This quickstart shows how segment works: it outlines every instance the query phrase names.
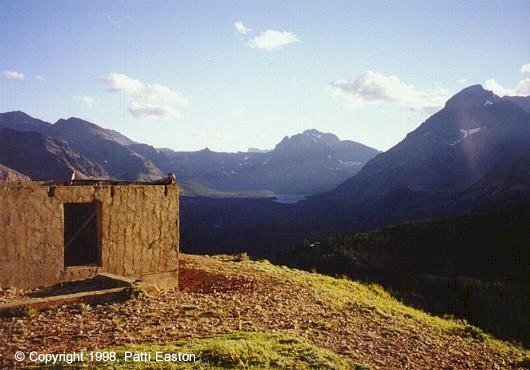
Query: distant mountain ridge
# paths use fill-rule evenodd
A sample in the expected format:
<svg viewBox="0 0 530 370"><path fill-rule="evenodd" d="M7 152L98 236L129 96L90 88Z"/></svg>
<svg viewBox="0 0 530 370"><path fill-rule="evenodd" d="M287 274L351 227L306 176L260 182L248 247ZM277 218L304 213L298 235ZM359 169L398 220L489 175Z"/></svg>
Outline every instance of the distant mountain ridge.
<svg viewBox="0 0 530 370"><path fill-rule="evenodd" d="M157 180L170 172L175 173L185 196L236 197L271 197L275 194L295 194L308 195L330 190L359 171L365 163L380 152L374 149L352 141L341 141L335 135L314 130L307 130L300 134L284 138L273 150L267 151L256 150L247 152L227 153L214 152L208 149L192 152L176 152L170 149L158 149L149 145L135 142L120 133L77 118L61 119L54 124L36 119L22 112L0 113L0 127L25 132L35 132L51 139L61 141L68 146L68 151L100 167L98 171L81 167L78 171L80 175L88 177L96 176L115 179L142 181ZM35 174L35 170L24 167L22 172ZM29 147L27 155L32 155ZM44 174L38 173L40 179Z"/></svg>
<svg viewBox="0 0 530 370"><path fill-rule="evenodd" d="M196 152L175 152L167 149L159 150L144 144L135 144L130 146L166 172L175 172L177 177L185 181L195 181L223 192L266 192L278 194L313 194L332 189L343 181L355 174L369 160L379 153L377 150L352 141L341 141L335 135L307 129L303 133L284 138L273 150L230 153L213 152L207 148Z"/></svg>

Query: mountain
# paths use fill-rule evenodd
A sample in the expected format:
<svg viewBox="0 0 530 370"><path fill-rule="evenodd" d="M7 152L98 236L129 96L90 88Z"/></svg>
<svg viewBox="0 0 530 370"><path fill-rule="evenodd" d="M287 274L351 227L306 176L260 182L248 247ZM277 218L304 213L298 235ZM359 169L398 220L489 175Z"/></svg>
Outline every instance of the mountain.
<svg viewBox="0 0 530 370"><path fill-rule="evenodd" d="M13 112L0 113L0 129L7 128L19 131L29 131L38 132L44 134L53 126L50 123L34 118L27 114L23 112L19 111L11 111Z"/></svg>
<svg viewBox="0 0 530 370"><path fill-rule="evenodd" d="M73 169L75 169L77 178L108 178L108 175L104 168L98 164L91 161L68 146L65 142L45 136L37 132L27 131L18 131L5 128L0 130L0 163L19 172L23 173L28 176L33 180L55 180L64 181L69 180Z"/></svg>
<svg viewBox="0 0 530 370"><path fill-rule="evenodd" d="M250 153L266 153L270 151L269 149L262 149L256 148L250 147L252 148L248 148L247 152Z"/></svg>
<svg viewBox="0 0 530 370"><path fill-rule="evenodd" d="M266 170L254 169L251 174L255 177L262 177L264 182L273 174L275 178L274 191L287 194L312 194L328 190L336 186L359 171L363 165L379 153L377 150L349 140L342 141L335 135L314 130L307 130L300 134L286 137L268 154Z"/></svg>
<svg viewBox="0 0 530 370"><path fill-rule="evenodd" d="M356 175L325 196L325 198L355 203L382 198L400 189L424 195L439 197L459 192L471 186L492 169L517 159L530 149L530 114L520 107L522 101L528 101L530 97L525 98L517 104L507 99L502 99L478 85L474 85L463 90L448 100L444 108L429 118L397 145L373 159Z"/></svg>
<svg viewBox="0 0 530 370"><path fill-rule="evenodd" d="M135 152L141 155L148 160L155 164L162 172L167 173L172 172L171 164L167 153L173 153L172 149L158 149L150 145L141 143L134 143L128 146L128 147Z"/></svg>
<svg viewBox="0 0 530 370"><path fill-rule="evenodd" d="M190 196L223 197L271 197L275 194L302 195L310 195L332 189L359 171L366 162L378 154L377 150L355 142L346 140L341 141L335 135L307 129L303 133L284 138L273 150L251 150L247 152L227 153L214 152L207 148L192 152L178 152L135 142L120 133L77 118L61 119L54 124L36 119L22 112L0 113L0 127L23 131L37 132L48 137L66 142L71 150L75 151L93 163L98 163L112 179L147 181L159 179L169 172L175 173L185 195Z"/></svg>
<svg viewBox="0 0 530 370"><path fill-rule="evenodd" d="M51 138L67 142L70 152L75 151L86 159L93 163L98 163L104 170L99 173L104 173L114 179L146 181L160 179L164 175L155 165L131 149L126 145L133 145L133 141L116 131L105 129L92 123L77 118L61 119L53 124L34 118L22 112L8 112L0 114L0 129L5 128L28 132L36 132ZM83 168L80 168L80 173L84 173Z"/></svg>
<svg viewBox="0 0 530 370"><path fill-rule="evenodd" d="M335 135L307 129L303 133L284 138L272 151L255 151L231 153L221 153L212 151L207 148L197 152L175 152L167 149L161 150L141 144L131 145L131 148L153 162L165 172L174 172L181 182L192 181L222 192L246 192L278 194L299 194L306 195L330 190L359 171L366 162L378 154L377 150L352 141L341 141Z"/></svg>
<svg viewBox="0 0 530 370"><path fill-rule="evenodd" d="M31 179L30 178L17 171L0 164L0 181L28 181Z"/></svg>
<svg viewBox="0 0 530 370"><path fill-rule="evenodd" d="M152 163L141 156L129 148L120 144L114 140L114 135L108 131L95 124L76 118L70 118L66 120L61 119L54 124L48 134L53 137L66 141L71 147L92 160L102 165L112 178L123 180L132 180L147 181L159 179L164 176L161 171Z"/></svg>

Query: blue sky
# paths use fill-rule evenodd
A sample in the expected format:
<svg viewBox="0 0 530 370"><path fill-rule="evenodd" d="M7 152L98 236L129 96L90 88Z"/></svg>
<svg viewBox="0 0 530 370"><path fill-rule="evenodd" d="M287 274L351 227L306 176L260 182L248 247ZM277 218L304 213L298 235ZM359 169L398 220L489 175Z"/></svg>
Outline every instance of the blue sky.
<svg viewBox="0 0 530 370"><path fill-rule="evenodd" d="M443 104L446 98L468 85L480 83L501 94L530 95L530 1L522 1L117 1L27 1L1 0L0 8L0 111L21 110L47 121L76 116L119 131L138 141L179 150L197 150L205 147L221 151L245 150L250 147L271 148L285 136L314 128L385 150L394 145Z"/></svg>

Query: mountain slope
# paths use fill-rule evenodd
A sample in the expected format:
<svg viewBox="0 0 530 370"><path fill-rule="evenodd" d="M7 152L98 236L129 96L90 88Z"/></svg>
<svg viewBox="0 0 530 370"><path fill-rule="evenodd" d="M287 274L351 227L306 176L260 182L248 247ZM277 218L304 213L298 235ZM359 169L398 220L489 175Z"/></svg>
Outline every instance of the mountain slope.
<svg viewBox="0 0 530 370"><path fill-rule="evenodd" d="M127 146L137 143L132 140L126 136L115 130L109 129L104 129L111 135L112 139L122 145Z"/></svg>
<svg viewBox="0 0 530 370"><path fill-rule="evenodd" d="M344 200L354 203L371 199L379 199L400 188L405 188L413 192L439 196L461 191L470 186L495 167L516 159L530 149L530 114L509 100L502 99L476 85L465 89L450 99L442 110L432 116L397 145L373 159L355 176L327 195L327 199Z"/></svg>
<svg viewBox="0 0 530 370"><path fill-rule="evenodd" d="M85 307L78 305L53 307L29 317L17 318L17 332L13 332L11 319L0 320L0 335L7 340L0 347L0 366L11 365L13 352L23 344L25 348L37 348L44 353L60 353L76 348L96 348L123 351L129 349L195 348L186 352L197 353L200 361L190 364L192 368L210 368L210 361L219 368L272 368L281 366L267 361L293 353L288 345L304 344L321 349L320 354L330 351L329 361L337 361L335 365L314 365L313 368L343 368L348 361L351 369L354 362L378 369L441 369L454 368L463 369L492 368L516 369L526 352L494 339L477 328L460 322L437 318L402 304L377 285L370 285L272 265L266 261L251 261L243 255L210 257L181 255L179 270L179 291L162 292L159 296L142 297L106 305ZM311 351L304 356L295 356L300 362L294 367L301 368L310 361L320 361L324 358ZM270 345L271 335L283 336L283 345L276 351ZM103 369L107 366L152 365L121 362L117 364L100 364ZM44 337L40 334L44 330L54 334ZM72 331L91 335L71 335Z"/></svg>
<svg viewBox="0 0 530 370"><path fill-rule="evenodd" d="M135 143L117 131L105 129L92 123L76 118L65 120L61 119L53 125L18 111L16 112L0 113L0 129L8 128L20 131L38 132L49 137L67 142L70 149L76 151L93 162L103 167L110 177L123 180L155 180L160 178L164 175L150 162L126 146Z"/></svg>
<svg viewBox="0 0 530 370"><path fill-rule="evenodd" d="M15 170L25 174L34 180L55 180L64 181L69 180L73 169L75 169L77 178L108 178L108 175L104 168L98 164L91 161L70 148L66 143L58 140L47 137L37 132L25 131L18 131L10 129L0 129L0 163Z"/></svg>
<svg viewBox="0 0 530 370"><path fill-rule="evenodd" d="M530 113L530 100L528 97L520 96L505 96L501 98L503 99L501 100L508 101L509 101L517 105L527 112Z"/></svg>
<svg viewBox="0 0 530 370"><path fill-rule="evenodd" d="M61 119L54 124L48 134L53 137L66 141L71 147L88 158L100 164L104 167L111 177L123 180L137 180L146 181L159 179L164 176L156 166L129 148L122 145L115 141L113 134L102 128L89 122L76 118L71 118L67 120Z"/></svg>
<svg viewBox="0 0 530 370"><path fill-rule="evenodd" d="M503 163L491 170L477 182L458 195L458 202L464 205L469 204L485 206L504 204L511 202L520 203L521 198L529 200L530 188L530 150L515 160L508 163Z"/></svg>

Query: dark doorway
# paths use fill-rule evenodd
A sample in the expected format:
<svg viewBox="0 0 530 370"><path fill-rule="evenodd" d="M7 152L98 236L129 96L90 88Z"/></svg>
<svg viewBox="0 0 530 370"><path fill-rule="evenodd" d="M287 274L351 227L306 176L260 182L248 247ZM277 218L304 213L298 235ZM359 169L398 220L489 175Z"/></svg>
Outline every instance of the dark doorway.
<svg viewBox="0 0 530 370"><path fill-rule="evenodd" d="M65 266L101 265L101 239L99 230L100 214L100 207L98 202L90 203L64 203L64 244L65 248L64 255L64 260Z"/></svg>

